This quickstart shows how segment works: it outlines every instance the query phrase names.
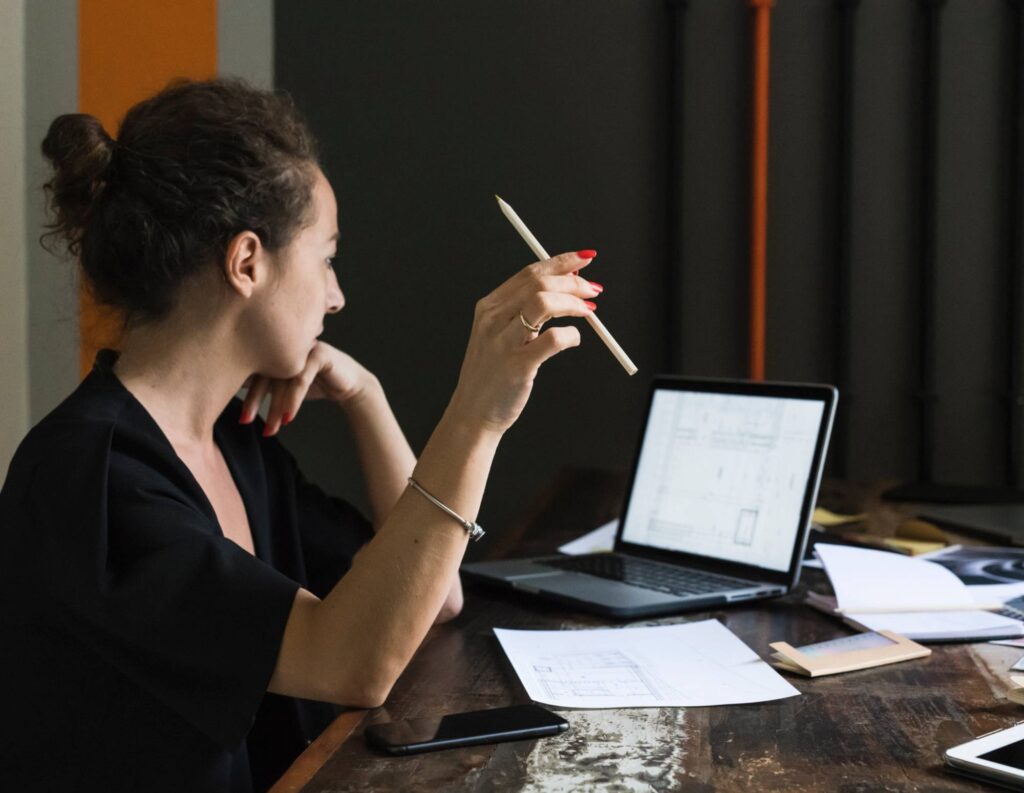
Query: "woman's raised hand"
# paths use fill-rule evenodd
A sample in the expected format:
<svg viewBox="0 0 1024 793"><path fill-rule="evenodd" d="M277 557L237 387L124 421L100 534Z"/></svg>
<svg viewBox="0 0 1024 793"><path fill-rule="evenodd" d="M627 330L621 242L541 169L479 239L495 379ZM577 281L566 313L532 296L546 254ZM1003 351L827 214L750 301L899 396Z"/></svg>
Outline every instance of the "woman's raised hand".
<svg viewBox="0 0 1024 793"><path fill-rule="evenodd" d="M481 430L503 433L515 422L529 398L535 376L542 363L562 350L580 345L580 335L577 328L570 326L541 328L550 319L569 316L585 316L597 308L591 299L600 294L602 287L579 276L578 271L587 266L597 253L588 250L575 253L566 253L529 265L476 304L472 330L458 383L449 407L450 416Z"/></svg>
<svg viewBox="0 0 1024 793"><path fill-rule="evenodd" d="M252 423L265 396L270 394L270 403L264 428L264 435L272 435L294 418L305 399L330 399L343 405L358 399L368 386L376 383L376 378L352 357L322 341L318 341L311 350L301 373L287 380L273 379L257 375L250 379L240 418L240 423Z"/></svg>

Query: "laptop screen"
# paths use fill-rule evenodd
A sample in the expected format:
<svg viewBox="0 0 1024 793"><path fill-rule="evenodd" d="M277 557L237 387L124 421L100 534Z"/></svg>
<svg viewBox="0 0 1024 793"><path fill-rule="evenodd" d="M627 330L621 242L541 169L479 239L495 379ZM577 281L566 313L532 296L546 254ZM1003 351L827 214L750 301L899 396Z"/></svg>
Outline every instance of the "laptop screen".
<svg viewBox="0 0 1024 793"><path fill-rule="evenodd" d="M708 557L786 572L792 559L825 406L821 400L657 389L653 396L621 537L625 542Z"/></svg>

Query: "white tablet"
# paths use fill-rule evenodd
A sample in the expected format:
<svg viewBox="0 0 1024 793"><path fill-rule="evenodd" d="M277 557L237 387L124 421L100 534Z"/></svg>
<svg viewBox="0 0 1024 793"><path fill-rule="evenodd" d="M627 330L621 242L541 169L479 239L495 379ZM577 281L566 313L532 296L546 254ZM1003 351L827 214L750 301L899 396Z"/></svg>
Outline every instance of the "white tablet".
<svg viewBox="0 0 1024 793"><path fill-rule="evenodd" d="M971 741L949 749L944 754L944 760L952 770L1015 790L1024 790L1024 721L1011 727L998 730Z"/></svg>

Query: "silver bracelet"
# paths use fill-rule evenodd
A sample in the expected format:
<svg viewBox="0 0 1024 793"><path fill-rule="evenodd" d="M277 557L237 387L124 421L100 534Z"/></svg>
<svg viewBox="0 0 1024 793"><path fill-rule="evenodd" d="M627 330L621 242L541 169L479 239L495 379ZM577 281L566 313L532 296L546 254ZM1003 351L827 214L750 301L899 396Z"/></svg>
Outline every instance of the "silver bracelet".
<svg viewBox="0 0 1024 793"><path fill-rule="evenodd" d="M427 491L413 478L409 477L408 482L412 487L435 505L460 523L464 528L470 540L477 541L486 533L480 525L464 518L443 503Z"/></svg>

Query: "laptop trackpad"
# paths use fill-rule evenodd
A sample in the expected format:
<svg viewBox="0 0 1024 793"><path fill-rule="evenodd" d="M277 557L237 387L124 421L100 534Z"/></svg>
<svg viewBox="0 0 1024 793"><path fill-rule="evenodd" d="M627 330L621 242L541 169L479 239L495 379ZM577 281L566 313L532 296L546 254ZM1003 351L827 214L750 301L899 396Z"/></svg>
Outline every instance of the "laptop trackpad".
<svg viewBox="0 0 1024 793"><path fill-rule="evenodd" d="M679 602L680 598L675 595L641 588L585 574L560 571L559 575L549 577L511 581L514 587L528 591L539 591L618 608L673 603Z"/></svg>

